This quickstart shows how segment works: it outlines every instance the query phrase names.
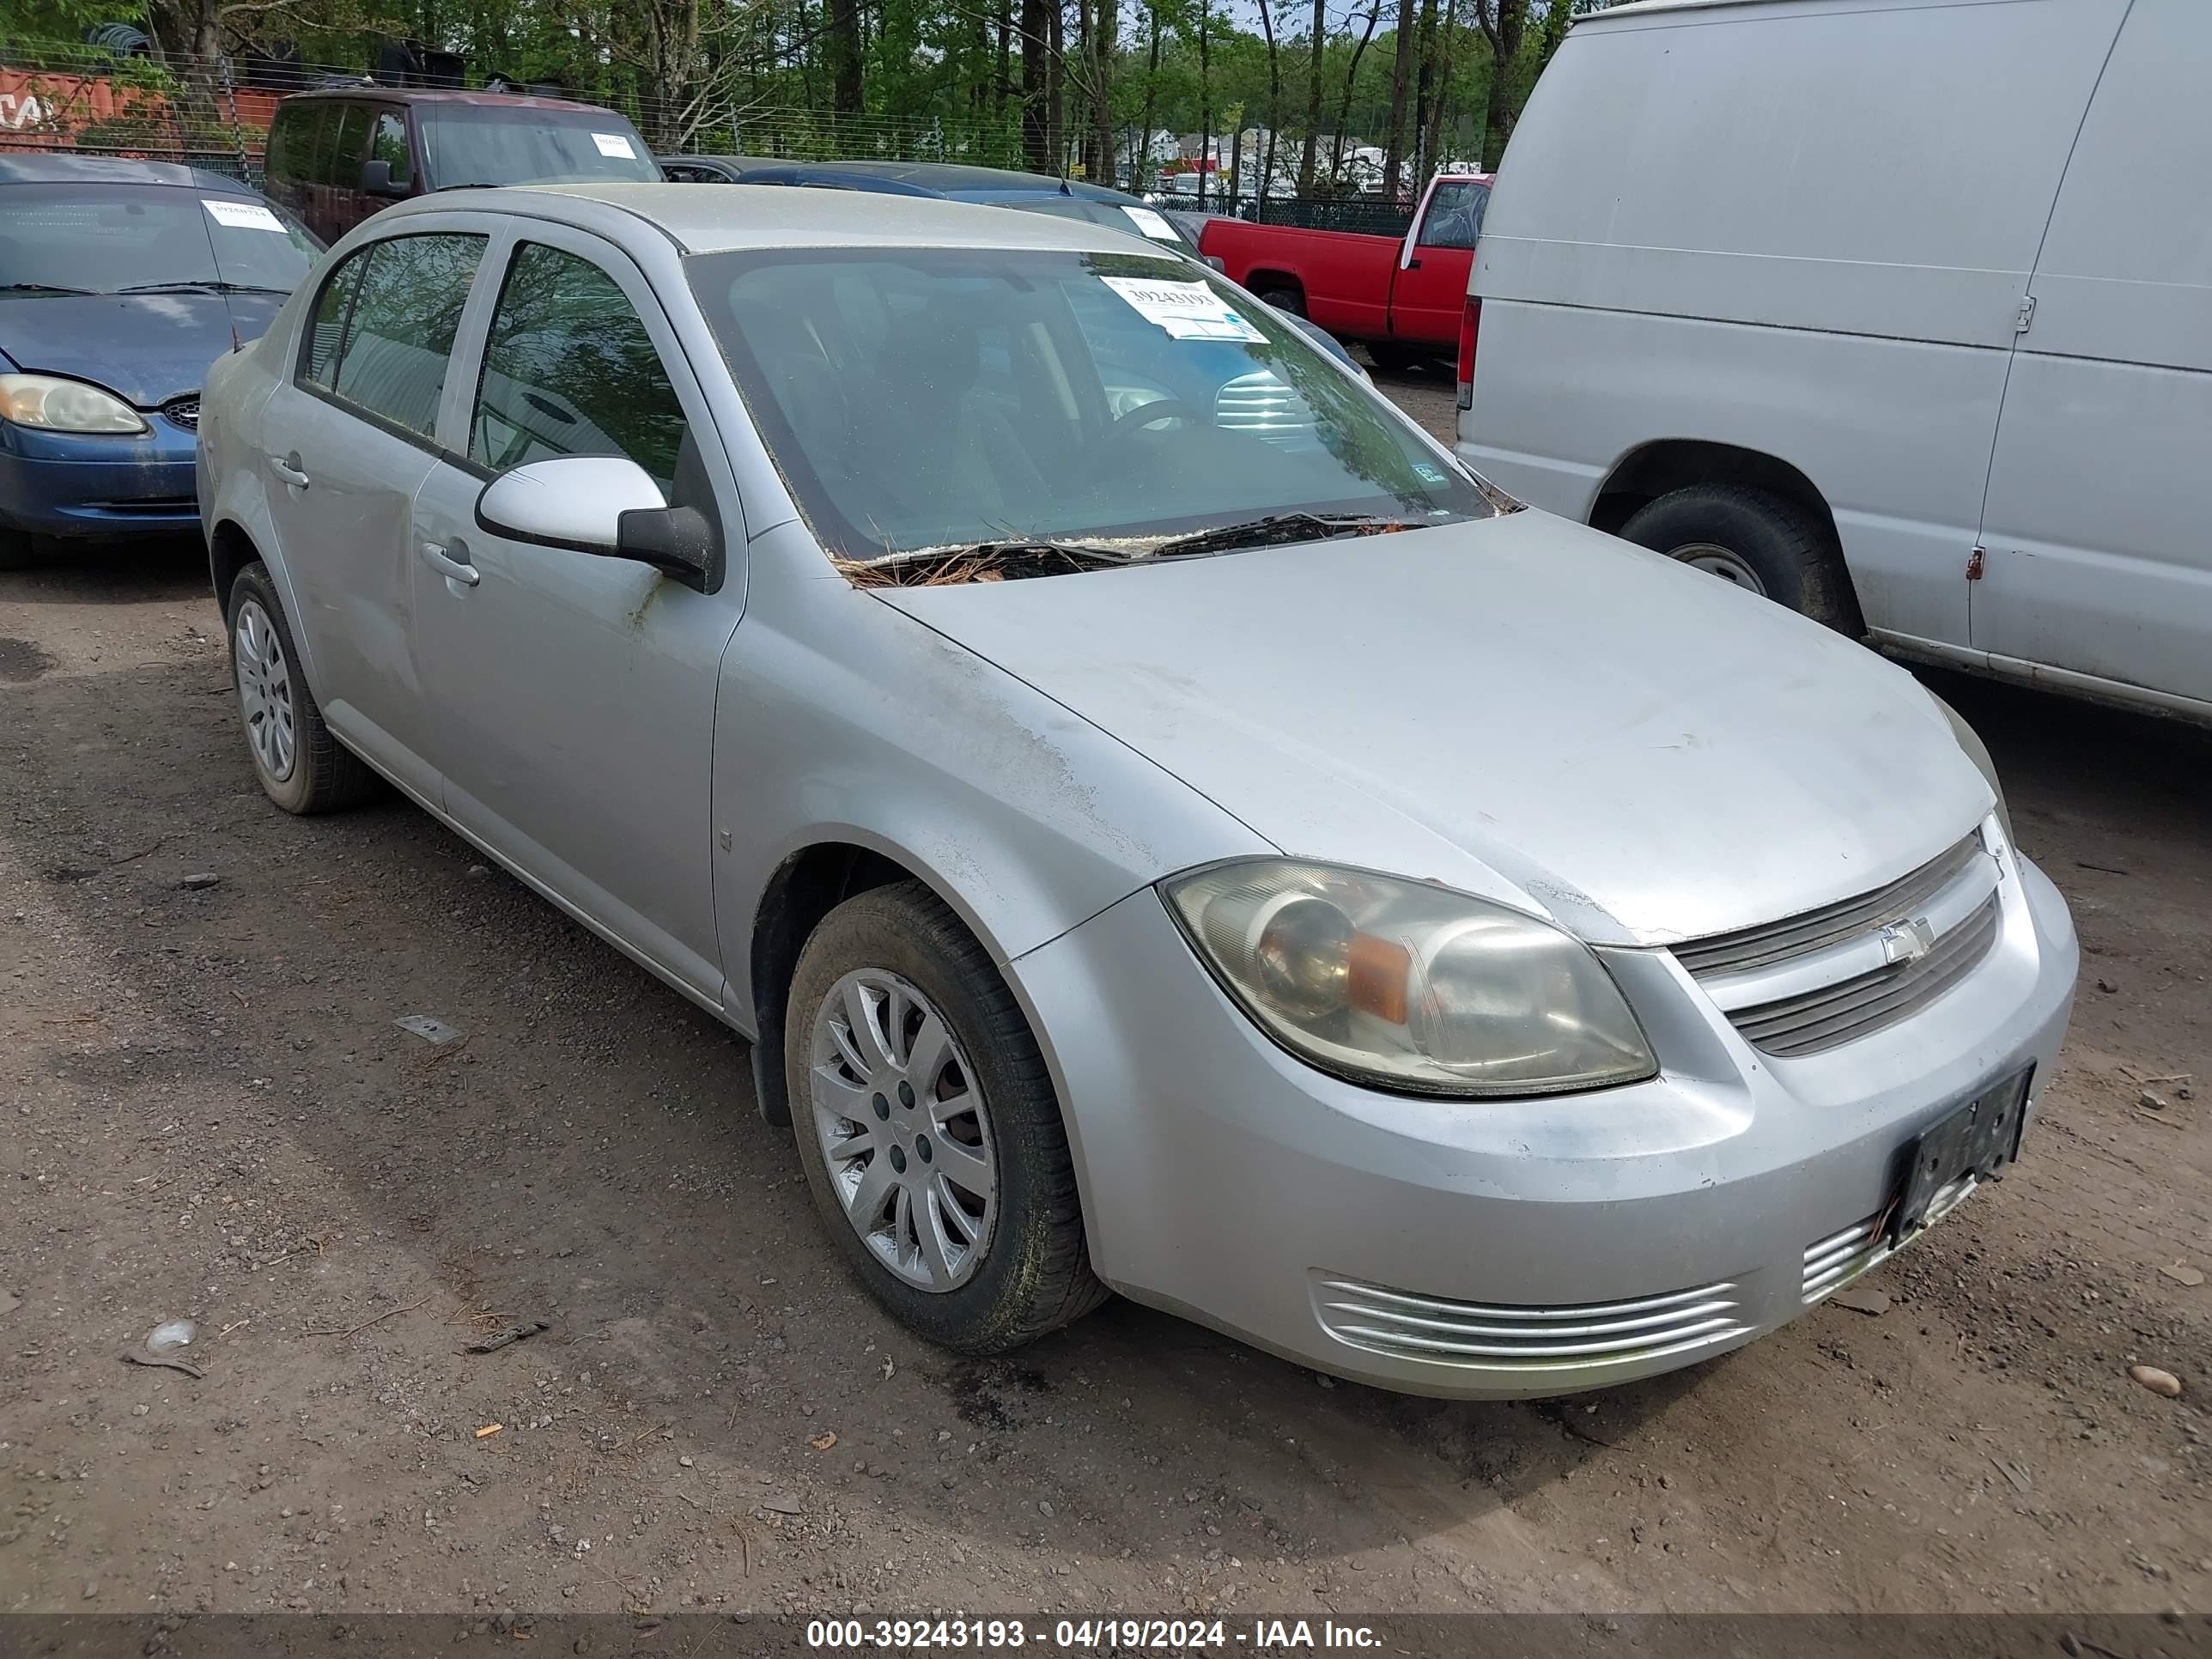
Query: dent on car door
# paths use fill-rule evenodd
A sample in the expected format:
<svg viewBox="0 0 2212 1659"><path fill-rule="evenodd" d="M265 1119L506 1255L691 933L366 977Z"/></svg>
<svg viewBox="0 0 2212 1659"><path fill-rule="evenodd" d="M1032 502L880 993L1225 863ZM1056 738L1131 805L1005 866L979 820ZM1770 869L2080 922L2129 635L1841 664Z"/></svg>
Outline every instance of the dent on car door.
<svg viewBox="0 0 2212 1659"><path fill-rule="evenodd" d="M1972 642L1976 649L2212 706L2212 540L2204 532L2201 474L2212 434L2212 241L2203 232L2203 183L2212 169L2212 110L2197 89L2197 69L2212 50L2212 10L2154 6L2132 10L2114 46L2073 149L2031 286L2033 308L2014 349L1984 509L1982 579L1968 584Z"/></svg>
<svg viewBox="0 0 2212 1659"><path fill-rule="evenodd" d="M431 441L457 325L487 238L479 234L441 234L392 237L358 249L329 271L313 306L291 374L274 392L264 417L262 459L295 628L303 635L325 720L342 739L426 798L437 799L437 782L425 741L426 717L407 630L414 496L432 467Z"/></svg>
<svg viewBox="0 0 2212 1659"><path fill-rule="evenodd" d="M550 226L514 244L471 368L473 392L449 404L448 457L435 467L416 504L424 556L412 568L416 643L426 686L439 711L436 750L454 820L611 934L706 1001L720 999L710 869L711 749L717 667L741 612L743 536L726 462L675 337L642 275L617 249ZM717 592L699 592L641 562L516 541L486 532L474 510L486 481L515 466L568 455L624 455L651 474L672 504L696 506L718 526L732 565Z"/></svg>

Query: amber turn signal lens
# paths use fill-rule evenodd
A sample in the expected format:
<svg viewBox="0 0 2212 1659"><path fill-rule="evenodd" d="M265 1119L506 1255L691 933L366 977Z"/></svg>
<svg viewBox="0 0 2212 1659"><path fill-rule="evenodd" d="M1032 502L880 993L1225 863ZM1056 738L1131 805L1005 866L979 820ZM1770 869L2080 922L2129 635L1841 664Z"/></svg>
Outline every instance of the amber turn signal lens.
<svg viewBox="0 0 2212 1659"><path fill-rule="evenodd" d="M1355 934L1349 944L1345 1000L1350 1006L1394 1024L1405 1025L1407 1018L1407 990L1412 959L1407 949L1389 939L1364 932Z"/></svg>

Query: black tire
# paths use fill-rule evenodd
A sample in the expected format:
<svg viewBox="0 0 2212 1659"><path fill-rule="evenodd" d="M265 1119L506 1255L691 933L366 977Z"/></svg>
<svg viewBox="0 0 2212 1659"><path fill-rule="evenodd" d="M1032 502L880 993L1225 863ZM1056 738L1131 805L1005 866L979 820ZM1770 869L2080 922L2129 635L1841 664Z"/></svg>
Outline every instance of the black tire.
<svg viewBox="0 0 2212 1659"><path fill-rule="evenodd" d="M1782 496L1752 487L1702 483L1676 489L1650 501L1630 517L1619 532L1626 538L1669 556L1695 561L1701 550L1714 550L1732 558L1742 574L1725 577L1841 632L1856 636L1863 629L1838 550L1825 526L1808 509Z"/></svg>
<svg viewBox="0 0 2212 1659"><path fill-rule="evenodd" d="M1304 318L1308 314L1304 293L1297 289L1286 287L1274 287L1258 291L1257 296L1262 302L1279 310Z"/></svg>
<svg viewBox="0 0 2212 1659"><path fill-rule="evenodd" d="M1367 342L1367 349L1376 367L1389 371L1402 373L1425 369L1439 361L1433 349L1395 342Z"/></svg>
<svg viewBox="0 0 2212 1659"><path fill-rule="evenodd" d="M0 530L0 572L27 570L44 562L40 550L35 539L28 534L9 530Z"/></svg>
<svg viewBox="0 0 2212 1659"><path fill-rule="evenodd" d="M239 572L226 602L226 628L231 651L234 693L239 696L241 722L255 775L270 800L287 811L304 815L341 810L374 798L382 790L381 778L331 734L305 680L285 612L265 566L257 560ZM290 769L281 775L264 760L254 740L243 685L246 665L241 659L240 619L250 602L267 621L281 646L283 678L293 718L293 745Z"/></svg>
<svg viewBox="0 0 2212 1659"><path fill-rule="evenodd" d="M1109 1294L1091 1270L1073 1162L1050 1076L1022 1012L983 947L926 884L911 881L866 891L839 905L818 925L802 950L787 1000L785 1031L786 1079L802 1164L824 1226L859 1279L899 1322L942 1347L975 1357L1002 1353L1030 1343L1095 1309ZM895 974L931 1002L973 1069L968 1084L981 1088L996 1163L995 1212L969 1279L948 1291L922 1289L897 1276L865 1242L836 1194L817 1126L811 1074L817 1013L845 975L863 969Z"/></svg>

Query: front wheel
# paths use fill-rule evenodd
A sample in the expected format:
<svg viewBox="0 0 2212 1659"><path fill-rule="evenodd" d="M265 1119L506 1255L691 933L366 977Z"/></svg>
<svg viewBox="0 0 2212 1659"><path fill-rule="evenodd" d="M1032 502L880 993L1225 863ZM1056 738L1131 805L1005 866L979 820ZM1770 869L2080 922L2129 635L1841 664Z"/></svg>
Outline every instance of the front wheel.
<svg viewBox="0 0 2212 1659"><path fill-rule="evenodd" d="M1107 1293L1091 1272L1069 1147L1048 1073L1023 1014L988 954L942 902L917 881L863 892L830 913L804 946L787 1000L786 1074L802 1164L823 1221L858 1278L896 1318L935 1343L965 1354L996 1354L1020 1346L1090 1311Z"/></svg>
<svg viewBox="0 0 2212 1659"><path fill-rule="evenodd" d="M1765 490L1733 484L1705 483L1679 488L1649 502L1631 516L1620 529L1621 537L1851 635L1862 631L1847 577L1830 533L1812 513L1792 501Z"/></svg>

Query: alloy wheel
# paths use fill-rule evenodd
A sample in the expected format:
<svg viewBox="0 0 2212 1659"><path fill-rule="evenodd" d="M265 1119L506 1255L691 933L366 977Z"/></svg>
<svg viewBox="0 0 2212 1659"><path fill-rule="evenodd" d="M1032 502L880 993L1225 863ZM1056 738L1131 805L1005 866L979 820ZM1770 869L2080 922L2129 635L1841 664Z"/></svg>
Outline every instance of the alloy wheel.
<svg viewBox="0 0 2212 1659"><path fill-rule="evenodd" d="M289 664L281 635L258 601L249 598L240 603L234 625L235 676L249 743L258 767L270 781L282 784L291 776L296 757L295 717Z"/></svg>
<svg viewBox="0 0 2212 1659"><path fill-rule="evenodd" d="M972 1279L988 1254L997 1211L998 1168L989 1112L979 1080L944 1017L913 984L886 969L860 969L844 975L830 989L813 1018L809 1070L813 1125L832 1188L849 1223L875 1258L907 1285L937 1294L955 1291Z"/></svg>

